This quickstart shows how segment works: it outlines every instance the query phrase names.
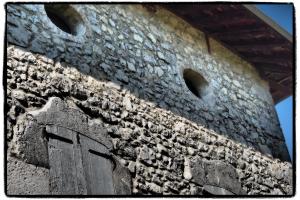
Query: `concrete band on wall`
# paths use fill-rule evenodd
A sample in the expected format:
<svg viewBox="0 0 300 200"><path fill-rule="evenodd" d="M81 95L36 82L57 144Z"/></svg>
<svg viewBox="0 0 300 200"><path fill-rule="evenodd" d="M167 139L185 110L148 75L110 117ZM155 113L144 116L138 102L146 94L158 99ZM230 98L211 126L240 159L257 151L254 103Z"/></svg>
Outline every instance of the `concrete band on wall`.
<svg viewBox="0 0 300 200"><path fill-rule="evenodd" d="M84 26L84 31L74 35L66 33L55 25L49 18L42 4L33 5L9 4L7 8L7 38L8 42L7 57L7 135L9 160L19 159L15 162L8 162L8 186L10 194L23 194L27 191L19 191L12 177L22 173L30 177L24 170L33 164L24 163L24 152L20 151L19 139L24 133L28 120L24 117L28 112L42 108L50 98L55 96L73 103L89 117L101 121L107 130L113 144L112 153L120 157L120 162L131 172L133 184L132 194L202 194L205 184L193 181L193 172L188 170L189 162L198 156L201 160L219 161L235 169L242 190L249 194L292 194L292 169L288 153L270 93L266 84L259 76L253 67L211 39L211 55L207 51L204 34L194 29L183 21L167 11L160 9L153 13L139 5L72 5L73 11L80 15L82 20L80 26ZM198 73L207 81L209 92L208 98L199 98L191 92L185 82L183 75L184 69L190 69ZM38 188L29 193L46 192ZM44 166L38 166L43 172L49 170ZM33 176L32 181L37 181Z"/></svg>

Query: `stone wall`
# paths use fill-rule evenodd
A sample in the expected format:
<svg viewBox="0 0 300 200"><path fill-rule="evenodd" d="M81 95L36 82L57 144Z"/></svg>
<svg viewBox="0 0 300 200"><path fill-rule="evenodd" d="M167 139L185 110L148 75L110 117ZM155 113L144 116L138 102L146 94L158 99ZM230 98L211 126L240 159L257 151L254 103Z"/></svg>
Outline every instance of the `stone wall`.
<svg viewBox="0 0 300 200"><path fill-rule="evenodd" d="M211 53L208 53L204 34L171 13L158 7L152 9L139 5L73 5L73 10L68 10L69 16L73 16L77 24L75 35L66 33L54 25L48 17L42 4L33 5L7 4L7 128L8 155L20 161L8 164L8 184L13 185L11 177L17 175L15 166L24 159L23 152L19 149L20 139L24 133L26 122L25 113L39 109L45 105L50 97L57 97L73 103L90 117L101 121L106 128L113 142L113 153L120 158L120 162L131 171L133 183L133 194L202 194L203 183L196 180L197 173L190 169L194 159L199 159L206 163L215 162L235 169L243 191L248 194L292 194L292 169L288 153L267 83L261 79L253 67L210 38ZM183 78L183 69L192 69L202 75L208 83L209 96L198 98L188 89ZM14 189L9 189L9 194L18 194L24 192Z"/></svg>

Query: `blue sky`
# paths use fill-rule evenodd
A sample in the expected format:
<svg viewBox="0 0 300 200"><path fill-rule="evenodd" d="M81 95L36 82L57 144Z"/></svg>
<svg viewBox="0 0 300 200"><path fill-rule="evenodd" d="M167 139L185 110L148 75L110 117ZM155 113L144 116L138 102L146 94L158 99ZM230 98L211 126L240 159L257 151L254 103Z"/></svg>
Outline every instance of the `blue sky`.
<svg viewBox="0 0 300 200"><path fill-rule="evenodd" d="M264 14L270 17L274 21L291 34L293 34L293 6L290 4L259 4L255 6L258 7ZM293 100L292 96L291 96L280 102L275 106L277 111L278 116L280 121L281 127L283 131L288 148L292 160L293 144Z"/></svg>

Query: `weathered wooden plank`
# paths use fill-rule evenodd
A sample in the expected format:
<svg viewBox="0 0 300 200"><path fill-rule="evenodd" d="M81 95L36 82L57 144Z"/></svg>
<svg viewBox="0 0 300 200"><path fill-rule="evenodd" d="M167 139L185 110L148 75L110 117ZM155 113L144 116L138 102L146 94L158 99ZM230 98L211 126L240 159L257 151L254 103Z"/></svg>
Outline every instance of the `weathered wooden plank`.
<svg viewBox="0 0 300 200"><path fill-rule="evenodd" d="M279 84L283 83L289 80L292 80L293 76L292 78L292 74L289 74L283 78L279 80L278 81Z"/></svg>
<svg viewBox="0 0 300 200"><path fill-rule="evenodd" d="M112 167L110 162L111 161L106 158L105 158L98 154L94 151L89 151L89 155L90 161L89 163L90 167L90 171L94 176L95 177L91 179L89 183L91 191L91 194L114 194L114 190L112 176Z"/></svg>
<svg viewBox="0 0 300 200"><path fill-rule="evenodd" d="M47 130L49 135L49 141L48 145L49 151L50 178L50 190L52 194L69 195L74 195L78 194L77 191L77 178L76 173L77 175L75 164L75 159L79 159L74 155L72 135L75 134L70 130L65 128L49 126ZM62 136L68 137L66 138Z"/></svg>
<svg viewBox="0 0 300 200"><path fill-rule="evenodd" d="M62 168L61 166L62 174L62 179L63 193L67 195L73 195L77 193L75 193L76 181L76 171L74 166L75 162L74 160L73 145L67 143L61 142L59 142L59 148L63 149L62 150L61 155L61 162Z"/></svg>
<svg viewBox="0 0 300 200"><path fill-rule="evenodd" d="M74 143L73 148L75 160L76 178L77 183L76 186L76 194L85 195L87 195L87 186L84 171L82 161L81 146L78 132L73 134L73 139Z"/></svg>
<svg viewBox="0 0 300 200"><path fill-rule="evenodd" d="M257 57L250 57L249 60L250 63L255 63L259 68L263 68L264 69L273 64L280 65L284 68L285 64L286 63L277 62L272 60L268 60L263 58ZM275 72L279 70L280 71L281 71L280 67L279 69L277 68L276 70L275 68ZM277 67L274 66L272 69ZM269 71L267 71L266 73L271 72ZM274 71L274 70L272 71L273 73ZM279 58L278 61L280 60Z"/></svg>
<svg viewBox="0 0 300 200"><path fill-rule="evenodd" d="M244 28L244 26L255 26L259 27L261 24L256 21L255 19L243 18L235 18L237 19L233 19L223 20L217 24L216 23L198 24L201 26L205 29L213 30L224 29L222 28L227 27L234 28L240 30L240 29L243 30Z"/></svg>
<svg viewBox="0 0 300 200"><path fill-rule="evenodd" d="M108 147L106 147L100 143L94 140L80 134L79 135L80 141L82 148L87 148L87 150L92 149L99 152L103 154L107 154L108 156L109 152L107 148Z"/></svg>
<svg viewBox="0 0 300 200"><path fill-rule="evenodd" d="M69 143L73 143L72 140L73 140L73 136L72 132L66 131L64 130L68 130L68 129L55 125L47 125L46 128L46 132L51 135L53 135L50 137L56 137L58 139L59 137L59 139ZM59 136L58 138L55 136Z"/></svg>
<svg viewBox="0 0 300 200"><path fill-rule="evenodd" d="M266 27L256 27L252 28L244 27L242 30L239 26L238 28L225 30L221 31L216 31L210 30L209 33L210 35L215 37L218 38L222 39L222 37L233 36L238 36L246 34L254 34L252 35L261 34L270 34L270 30Z"/></svg>
<svg viewBox="0 0 300 200"><path fill-rule="evenodd" d="M262 63L278 63L276 64L286 63L286 60L283 59L279 57L276 57L272 56L274 57L269 56L271 57L255 56L251 56L253 57L249 57L249 61L251 62ZM290 64L292 61L291 59Z"/></svg>
<svg viewBox="0 0 300 200"><path fill-rule="evenodd" d="M57 146L57 140L50 138L49 139L48 146L49 164L50 168L49 172L50 178L50 192L55 195L58 195L62 193L61 188L62 190L62 186L61 171L62 173L61 166L61 150L56 148Z"/></svg>
<svg viewBox="0 0 300 200"><path fill-rule="evenodd" d="M86 137L80 135L81 146L82 154L83 166L85 174L87 180L87 193L93 195L100 194L114 194L113 178L112 173L112 166L111 162L107 157L108 152L106 147L97 142Z"/></svg>
<svg viewBox="0 0 300 200"><path fill-rule="evenodd" d="M267 63L255 62L251 62L254 63L256 65L258 70L261 69L262 69L266 72L271 73L276 73L276 72L284 74L285 73L290 73L291 70L290 69L288 65L287 64L279 63Z"/></svg>
<svg viewBox="0 0 300 200"><path fill-rule="evenodd" d="M240 51L251 50L270 51L275 51L279 49L282 51L282 50L289 51L289 49L292 47L287 44L283 43L279 44L266 44L262 42L263 43L257 44L252 44L242 45L244 44L239 45L235 45L232 47Z"/></svg>
<svg viewBox="0 0 300 200"><path fill-rule="evenodd" d="M274 52L270 51L263 51L265 52L259 51L253 51L255 52L249 51L245 51L246 50L242 51L239 51L246 57L263 56L261 57L265 56L282 57L282 59L291 60L293 60L293 56L291 52L289 51Z"/></svg>

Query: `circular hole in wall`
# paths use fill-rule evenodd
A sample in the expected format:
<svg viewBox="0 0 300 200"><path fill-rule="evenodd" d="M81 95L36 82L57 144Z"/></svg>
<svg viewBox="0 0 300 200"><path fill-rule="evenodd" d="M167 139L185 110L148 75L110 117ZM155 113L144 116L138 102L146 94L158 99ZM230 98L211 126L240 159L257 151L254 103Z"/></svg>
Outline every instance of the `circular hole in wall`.
<svg viewBox="0 0 300 200"><path fill-rule="evenodd" d="M189 89L193 94L199 98L201 98L205 96L208 92L208 83L202 75L195 71L191 69L185 69L183 72L183 77L186 84Z"/></svg>
<svg viewBox="0 0 300 200"><path fill-rule="evenodd" d="M68 34L77 35L83 34L85 32L85 28L83 25L83 21L79 13L73 8L69 5L61 4L46 4L44 7L47 15L52 22L54 24L60 29Z"/></svg>

